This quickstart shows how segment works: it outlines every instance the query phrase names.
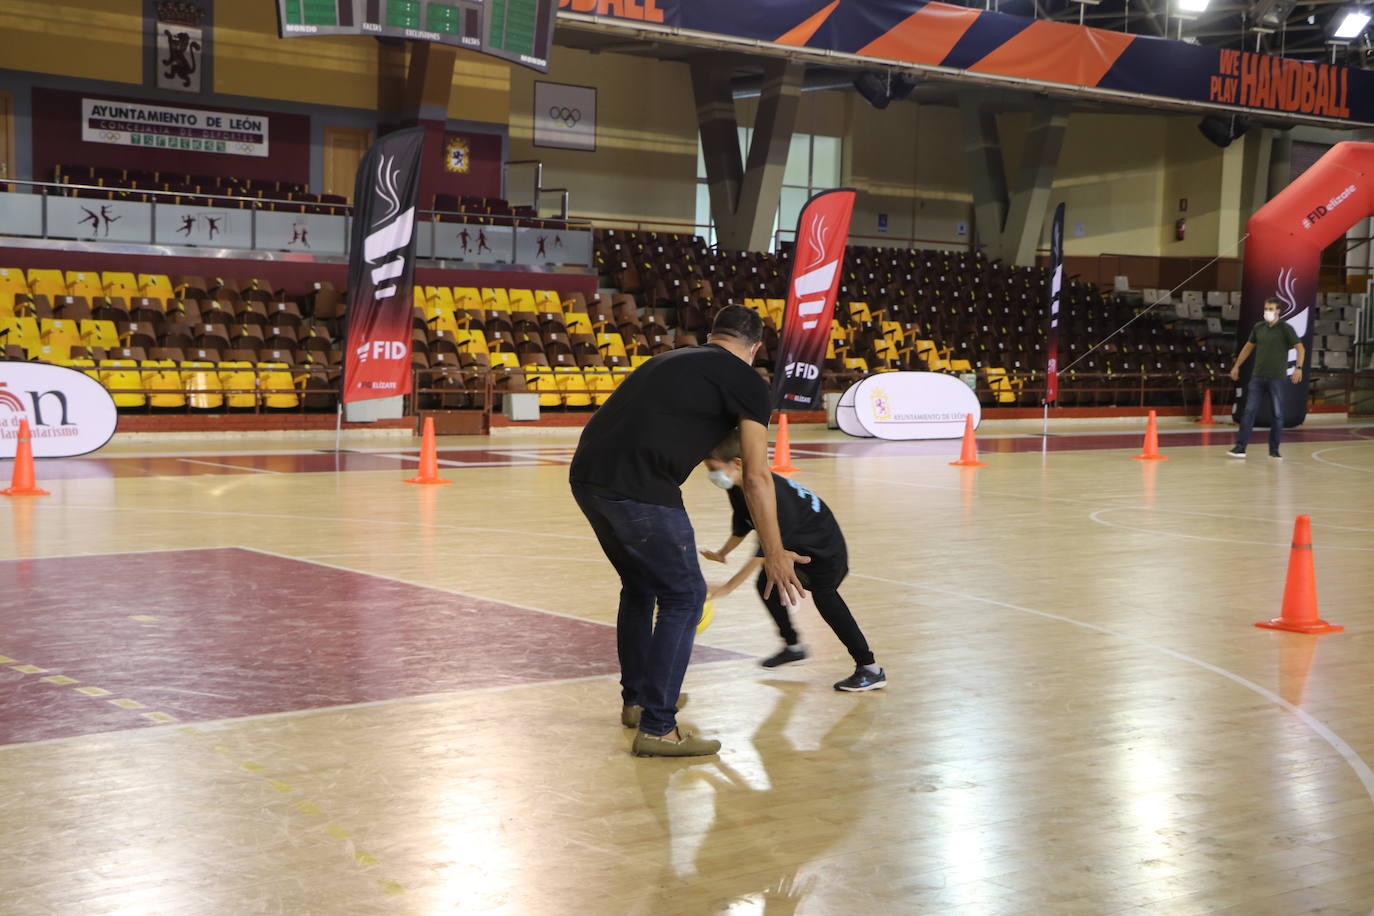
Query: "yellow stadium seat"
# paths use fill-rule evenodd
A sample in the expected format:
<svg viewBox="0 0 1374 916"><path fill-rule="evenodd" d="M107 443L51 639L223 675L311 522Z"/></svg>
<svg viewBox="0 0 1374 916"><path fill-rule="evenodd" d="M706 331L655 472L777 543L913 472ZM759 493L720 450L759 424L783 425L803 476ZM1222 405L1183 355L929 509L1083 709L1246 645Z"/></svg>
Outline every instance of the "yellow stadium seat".
<svg viewBox="0 0 1374 916"><path fill-rule="evenodd" d="M114 323L108 320L96 320L87 319L79 321L79 325L81 342L87 347L116 348L120 347L117 329Z"/></svg>
<svg viewBox="0 0 1374 916"><path fill-rule="evenodd" d="M786 305L786 299L768 299L765 301L767 312L766 319L770 320L775 328L781 330L784 320L784 316Z"/></svg>
<svg viewBox="0 0 1374 916"><path fill-rule="evenodd" d="M476 288L464 287L453 287L451 296L456 309L466 309L479 311L483 310L481 291Z"/></svg>
<svg viewBox="0 0 1374 916"><path fill-rule="evenodd" d="M14 315L14 299L16 295L25 296L29 295L29 287L22 270L14 268L0 268L0 317Z"/></svg>
<svg viewBox="0 0 1374 916"><path fill-rule="evenodd" d="M520 368L519 360L516 354L508 351L502 352L493 352L489 354L489 365L494 368L506 368L515 369Z"/></svg>
<svg viewBox="0 0 1374 916"><path fill-rule="evenodd" d="M83 345L77 321L58 319L42 319L39 323L41 345L51 348L53 358L63 360L70 358L70 347Z"/></svg>
<svg viewBox="0 0 1374 916"><path fill-rule="evenodd" d="M533 291L522 289L511 289L507 292L511 311L516 312L526 311L531 312L538 311L535 295Z"/></svg>
<svg viewBox="0 0 1374 916"><path fill-rule="evenodd" d="M767 316L767 307L765 299L761 298L754 298L746 297L743 301L744 306L763 316Z"/></svg>
<svg viewBox="0 0 1374 916"><path fill-rule="evenodd" d="M455 305L451 289L443 286L424 287L425 300L431 308L436 307L450 313L455 312Z"/></svg>
<svg viewBox="0 0 1374 916"><path fill-rule="evenodd" d="M546 290L535 290L534 296L537 307L536 311L545 311L555 313L560 313L564 311L562 299L556 291Z"/></svg>
<svg viewBox="0 0 1374 916"><path fill-rule="evenodd" d="M176 298L169 276L160 274L137 274L136 283L140 296L165 300Z"/></svg>
<svg viewBox="0 0 1374 916"><path fill-rule="evenodd" d="M155 390L149 397L149 405L153 407L183 407L187 404L181 377L175 361L170 359L144 360L141 365L145 368L156 368L160 371L143 373L143 387Z"/></svg>
<svg viewBox="0 0 1374 916"><path fill-rule="evenodd" d="M68 292L67 286L61 271L53 269L32 269L27 272L30 291L35 295L46 295L50 300L60 296L72 295Z"/></svg>
<svg viewBox="0 0 1374 916"><path fill-rule="evenodd" d="M592 390L592 398L595 405L599 406L605 403L618 384L618 379L609 369L594 367L584 370L583 376L588 388Z"/></svg>
<svg viewBox="0 0 1374 916"><path fill-rule="evenodd" d="M428 300L423 309L424 318L431 331L446 331L451 333L456 337L461 330L450 301L447 307L441 297L435 297Z"/></svg>
<svg viewBox="0 0 1374 916"><path fill-rule="evenodd" d="M6 345L15 345L23 347L27 351L35 351L43 345L40 334L38 320L30 316L0 317L0 336Z"/></svg>
<svg viewBox="0 0 1374 916"><path fill-rule="evenodd" d="M568 334L593 334L593 328L589 316L584 312L572 312L567 314L565 324Z"/></svg>
<svg viewBox="0 0 1374 916"><path fill-rule="evenodd" d="M137 407L146 405L146 397L142 394L131 391L120 393L131 389L137 390L145 387L140 373L135 370L138 365L137 361L129 359L106 359L99 362L99 371L96 379L110 392L117 407Z"/></svg>
<svg viewBox="0 0 1374 916"><path fill-rule="evenodd" d="M252 408L257 402L257 377L252 363L247 361L228 361L218 364L220 387L226 392L227 406L231 408Z"/></svg>
<svg viewBox="0 0 1374 916"><path fill-rule="evenodd" d="M263 406L270 408L293 408L299 406L299 397L296 393L295 382L286 363L278 362L264 362L257 365L259 372L259 385L263 395Z"/></svg>
<svg viewBox="0 0 1374 916"><path fill-rule="evenodd" d="M95 368L96 364L93 359L81 357L83 358L73 358L60 362L59 364L69 368L83 370L85 374L99 381L99 374Z"/></svg>
<svg viewBox="0 0 1374 916"><path fill-rule="evenodd" d="M971 362L966 359L955 359L949 361L949 370L957 372L972 372L973 368Z"/></svg>
<svg viewBox="0 0 1374 916"><path fill-rule="evenodd" d="M999 368L988 368L983 371L988 384L997 404L1014 404L1016 399L1016 393L1010 380L1007 376L1005 369Z"/></svg>
<svg viewBox="0 0 1374 916"><path fill-rule="evenodd" d="M220 392L221 386L219 374L214 363L207 361L184 361L180 364L182 385L187 394L187 401L191 407L199 409L220 409L223 405L224 397Z"/></svg>
<svg viewBox="0 0 1374 916"><path fill-rule="evenodd" d="M505 312L511 311L507 290L498 288L482 288L480 292L483 309Z"/></svg>
<svg viewBox="0 0 1374 916"><path fill-rule="evenodd" d="M68 295L84 297L90 302L105 296L103 285L99 274L94 272L68 271L65 276L68 291Z"/></svg>
<svg viewBox="0 0 1374 916"><path fill-rule="evenodd" d="M884 337L896 345L900 347L905 344L905 332L900 322L889 320L883 320L880 326Z"/></svg>
<svg viewBox="0 0 1374 916"><path fill-rule="evenodd" d="M870 371L867 360L861 357L846 357L844 360L845 369L866 373Z"/></svg>
<svg viewBox="0 0 1374 916"><path fill-rule="evenodd" d="M560 366L554 367L555 378L559 389L562 394L564 404L569 407L587 407L592 405L592 399L588 391L590 387L584 378L582 372L575 366Z"/></svg>
<svg viewBox="0 0 1374 916"><path fill-rule="evenodd" d="M458 329L454 334L455 341L459 352L469 354L488 354L489 350L484 331L473 329Z"/></svg>
<svg viewBox="0 0 1374 916"><path fill-rule="evenodd" d="M848 302L849 313L852 320L856 322L867 322L872 320L872 316L867 302Z"/></svg>
<svg viewBox="0 0 1374 916"><path fill-rule="evenodd" d="M138 283L134 274L130 272L104 272L102 276L102 285L105 296L123 298L126 302L141 295Z"/></svg>
<svg viewBox="0 0 1374 916"><path fill-rule="evenodd" d="M557 407L562 403L558 383L552 371L546 366L535 364L528 364L523 367L525 374L525 378L527 390L539 393L539 403L541 407Z"/></svg>
<svg viewBox="0 0 1374 916"><path fill-rule="evenodd" d="M630 368L632 369L637 368L652 359L652 356L645 354L639 354L630 357Z"/></svg>
<svg viewBox="0 0 1374 916"><path fill-rule="evenodd" d="M603 357L614 356L624 357L628 356L622 337L619 333L607 332L595 334L595 342L598 350Z"/></svg>

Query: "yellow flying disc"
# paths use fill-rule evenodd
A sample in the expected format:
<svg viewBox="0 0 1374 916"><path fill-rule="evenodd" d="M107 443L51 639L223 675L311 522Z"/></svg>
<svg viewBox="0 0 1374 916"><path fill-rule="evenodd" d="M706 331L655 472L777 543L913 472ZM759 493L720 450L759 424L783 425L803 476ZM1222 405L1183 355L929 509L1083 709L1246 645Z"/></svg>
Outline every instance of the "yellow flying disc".
<svg viewBox="0 0 1374 916"><path fill-rule="evenodd" d="M712 600L706 600L703 606L701 617L697 625L697 632L701 634L711 623L713 618L714 604Z"/></svg>

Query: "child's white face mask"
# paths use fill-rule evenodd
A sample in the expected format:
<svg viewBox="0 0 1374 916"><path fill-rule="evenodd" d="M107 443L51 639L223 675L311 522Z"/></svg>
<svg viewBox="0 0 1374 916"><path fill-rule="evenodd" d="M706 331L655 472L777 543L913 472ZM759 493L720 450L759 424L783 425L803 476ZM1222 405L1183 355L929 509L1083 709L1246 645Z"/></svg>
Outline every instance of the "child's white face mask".
<svg viewBox="0 0 1374 916"><path fill-rule="evenodd" d="M714 470L709 472L708 476L711 482L718 487L724 490L729 490L735 485L729 474L722 470Z"/></svg>

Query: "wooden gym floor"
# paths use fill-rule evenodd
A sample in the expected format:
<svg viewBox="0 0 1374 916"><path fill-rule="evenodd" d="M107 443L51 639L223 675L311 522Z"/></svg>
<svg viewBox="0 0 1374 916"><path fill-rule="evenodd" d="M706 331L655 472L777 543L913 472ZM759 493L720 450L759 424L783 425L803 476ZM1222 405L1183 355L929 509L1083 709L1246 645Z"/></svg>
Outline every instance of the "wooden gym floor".
<svg viewBox="0 0 1374 916"><path fill-rule="evenodd" d="M1374 427L1315 419L1285 438L1283 463L1267 461L1261 430L1245 462L1225 458L1232 434L1166 420L1160 437L1168 462L1138 462L1141 422L1059 424L1046 444L1034 424L985 424L980 470L950 468L959 443L862 443L817 429L793 428L797 480L826 498L846 531L853 571L843 590L889 676L887 691L845 696L830 689L852 666L808 603L798 621L812 657L770 672L756 665L778 642L750 589L720 601L688 674L686 720L724 741L719 759L636 760L620 725L613 632L617 584L566 491L566 463L576 433L440 440L445 487L409 487L416 441L357 437L339 457L320 439L156 439L116 443L93 457L37 465L51 497L0 501L0 912L20 914L443 914L1370 913L1374 905L1374 478ZM1346 632L1313 638L1254 628L1279 612L1295 515L1311 515L1321 614ZM701 546L718 547L729 527L725 497L698 474L684 488ZM730 571L707 562L708 580L722 582Z"/></svg>

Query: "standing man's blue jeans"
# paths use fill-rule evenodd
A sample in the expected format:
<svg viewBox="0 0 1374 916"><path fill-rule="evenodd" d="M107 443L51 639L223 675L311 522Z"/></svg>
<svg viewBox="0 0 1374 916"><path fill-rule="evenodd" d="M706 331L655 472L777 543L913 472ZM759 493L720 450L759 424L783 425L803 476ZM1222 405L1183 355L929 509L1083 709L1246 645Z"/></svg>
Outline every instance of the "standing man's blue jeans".
<svg viewBox="0 0 1374 916"><path fill-rule="evenodd" d="M1261 397L1266 397L1270 400L1272 417L1269 433L1269 449L1271 454L1278 453L1283 426L1283 388L1289 381L1285 378L1264 378L1252 376L1248 382L1245 407L1242 415L1236 446L1240 451L1244 451L1251 436Z"/></svg>
<svg viewBox="0 0 1374 916"><path fill-rule="evenodd" d="M620 576L622 584L617 622L617 645L622 673L623 704L642 706L640 730L651 735L666 735L676 727L675 710L706 595L706 584L697 560L694 533L686 510L641 502L574 482L572 494L592 527L602 548Z"/></svg>

